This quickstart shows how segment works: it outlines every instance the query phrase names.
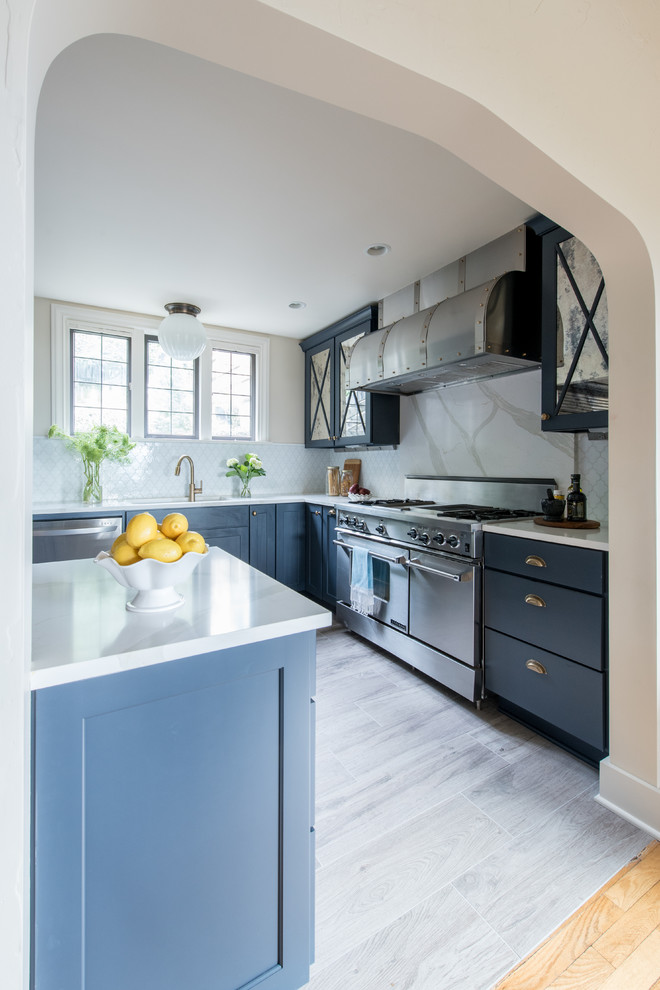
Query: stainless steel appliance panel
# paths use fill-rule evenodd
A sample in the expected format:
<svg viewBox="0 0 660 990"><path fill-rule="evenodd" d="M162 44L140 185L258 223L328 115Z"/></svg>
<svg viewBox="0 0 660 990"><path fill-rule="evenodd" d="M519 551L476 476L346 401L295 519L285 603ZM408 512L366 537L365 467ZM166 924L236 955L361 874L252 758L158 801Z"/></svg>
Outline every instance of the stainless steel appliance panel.
<svg viewBox="0 0 660 990"><path fill-rule="evenodd" d="M404 549L391 547L381 542L371 542L352 533L345 536L338 529L339 537L335 542L337 546L337 600L343 602L350 607L351 595L351 573L353 548L361 548L367 550L371 558L373 574L374 598L372 617L405 633L408 628L408 575L406 567L410 553Z"/></svg>
<svg viewBox="0 0 660 990"><path fill-rule="evenodd" d="M410 588L409 634L424 643L473 667L481 664L481 632L482 570L480 562L452 558L436 553L422 553L414 552L409 562Z"/></svg>
<svg viewBox="0 0 660 990"><path fill-rule="evenodd" d="M114 540L123 531L123 514L113 516L59 519L33 520L33 563L77 559L94 558L101 550L109 550Z"/></svg>

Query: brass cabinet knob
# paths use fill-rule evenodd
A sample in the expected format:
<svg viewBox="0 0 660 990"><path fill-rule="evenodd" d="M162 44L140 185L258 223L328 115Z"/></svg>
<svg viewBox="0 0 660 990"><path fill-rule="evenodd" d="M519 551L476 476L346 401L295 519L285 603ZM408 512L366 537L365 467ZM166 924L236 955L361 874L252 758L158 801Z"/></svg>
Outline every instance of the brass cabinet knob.
<svg viewBox="0 0 660 990"><path fill-rule="evenodd" d="M252 511L252 516L257 516L257 511L255 510Z"/></svg>
<svg viewBox="0 0 660 990"><path fill-rule="evenodd" d="M321 510L314 510L314 514L318 516L321 515Z"/></svg>
<svg viewBox="0 0 660 990"><path fill-rule="evenodd" d="M547 675L548 672L544 665L537 661L533 659L528 659L525 664L526 668L533 672L543 675Z"/></svg>
<svg viewBox="0 0 660 990"><path fill-rule="evenodd" d="M329 516L332 517L336 516L336 512L334 509L330 509L328 513Z"/></svg>
<svg viewBox="0 0 660 990"><path fill-rule="evenodd" d="M541 414L541 417L542 421L546 421L550 420L551 417L550 414L544 412L544 413Z"/></svg>
<svg viewBox="0 0 660 990"><path fill-rule="evenodd" d="M534 555L530 555L525 558L525 563L532 566L541 567L547 567L546 562L540 556Z"/></svg>
<svg viewBox="0 0 660 990"><path fill-rule="evenodd" d="M546 603L540 596L533 594L529 594L525 596L525 603L531 605L538 607L546 607Z"/></svg>

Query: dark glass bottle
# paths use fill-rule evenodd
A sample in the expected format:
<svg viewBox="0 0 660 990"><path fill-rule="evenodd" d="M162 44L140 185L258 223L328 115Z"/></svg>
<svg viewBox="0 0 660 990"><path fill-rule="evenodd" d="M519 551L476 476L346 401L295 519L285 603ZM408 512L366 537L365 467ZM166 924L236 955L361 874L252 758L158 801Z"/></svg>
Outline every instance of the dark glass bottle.
<svg viewBox="0 0 660 990"><path fill-rule="evenodd" d="M568 521L581 521L587 519L587 499L580 486L580 474L573 474L571 477L571 484L566 499L566 516Z"/></svg>

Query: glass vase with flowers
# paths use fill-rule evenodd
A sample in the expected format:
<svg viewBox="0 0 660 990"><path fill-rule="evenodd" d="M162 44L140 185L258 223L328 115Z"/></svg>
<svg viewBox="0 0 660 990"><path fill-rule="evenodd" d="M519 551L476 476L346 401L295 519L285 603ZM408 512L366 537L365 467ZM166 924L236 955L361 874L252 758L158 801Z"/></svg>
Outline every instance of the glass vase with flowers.
<svg viewBox="0 0 660 990"><path fill-rule="evenodd" d="M240 462L238 458L230 458L225 462L228 469L225 476L230 477L234 476L238 477L241 483L240 497L251 497L251 492L250 485L252 477L265 476L266 472L263 467L261 459L256 455L248 452Z"/></svg>

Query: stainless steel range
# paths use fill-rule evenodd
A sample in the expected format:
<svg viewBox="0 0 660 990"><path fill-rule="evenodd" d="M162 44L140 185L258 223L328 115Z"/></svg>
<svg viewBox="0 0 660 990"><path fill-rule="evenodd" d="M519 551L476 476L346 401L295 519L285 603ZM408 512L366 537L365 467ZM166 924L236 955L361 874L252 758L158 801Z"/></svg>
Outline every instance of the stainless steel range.
<svg viewBox="0 0 660 990"><path fill-rule="evenodd" d="M499 479L411 476L405 479L405 498L337 506L337 617L352 630L480 706L484 694L482 624L483 522L537 515L548 487L556 487L555 479Z"/></svg>

